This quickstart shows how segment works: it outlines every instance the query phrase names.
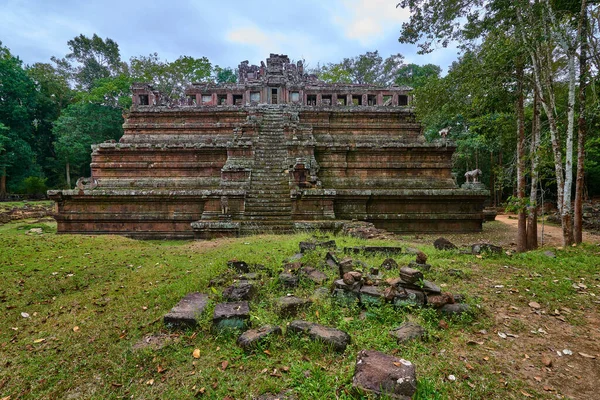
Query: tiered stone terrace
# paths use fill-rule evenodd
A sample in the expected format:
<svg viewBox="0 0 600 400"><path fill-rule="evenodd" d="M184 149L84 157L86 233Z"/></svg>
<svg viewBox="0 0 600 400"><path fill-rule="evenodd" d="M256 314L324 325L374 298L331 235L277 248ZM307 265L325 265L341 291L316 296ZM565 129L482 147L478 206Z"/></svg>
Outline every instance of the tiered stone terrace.
<svg viewBox="0 0 600 400"><path fill-rule="evenodd" d="M410 88L393 86L386 89L369 85L326 84L304 73L301 63L291 64L287 56L271 54L266 66L249 66L247 62L240 64L238 84L193 84L186 92L186 99L172 101L145 84L132 85L133 105L126 117L123 136L119 143L103 143L92 147L92 185L75 189L48 192L57 204L58 233L119 234L142 238L207 238L238 235L260 231L290 232L296 229L338 229L342 220L365 220L392 232L460 232L480 230L483 219L483 203L489 191L459 189L451 176L451 158L455 148L452 144L426 143L411 109Z"/></svg>

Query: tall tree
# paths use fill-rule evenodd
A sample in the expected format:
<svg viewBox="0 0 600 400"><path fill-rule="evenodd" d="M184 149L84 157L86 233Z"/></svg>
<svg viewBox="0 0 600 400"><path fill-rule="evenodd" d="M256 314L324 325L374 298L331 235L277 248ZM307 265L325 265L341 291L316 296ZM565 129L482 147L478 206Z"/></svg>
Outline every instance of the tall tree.
<svg viewBox="0 0 600 400"><path fill-rule="evenodd" d="M76 87L81 90L87 90L91 89L97 79L117 76L126 70L127 64L122 62L120 55L118 44L110 38L102 39L96 34L89 38L82 34L67 42L71 52L63 59L52 58L56 65L58 70L72 79Z"/></svg>
<svg viewBox="0 0 600 400"><path fill-rule="evenodd" d="M8 186L16 187L27 175L39 173L39 168L35 161L34 154L31 147L33 141L34 119L34 111L36 100L36 93L34 83L23 68L21 60L13 56L7 48L0 43L0 123L2 127L0 133L1 137L0 166L0 198L5 198Z"/></svg>
<svg viewBox="0 0 600 400"><path fill-rule="evenodd" d="M410 64L404 65L398 69L394 82L398 85L402 85L409 86L413 88L418 88L424 86L426 82L430 79L439 77L442 69L438 66L433 64L428 64L420 66L412 63Z"/></svg>
<svg viewBox="0 0 600 400"><path fill-rule="evenodd" d="M182 56L172 62L164 61L160 59L156 52L147 56L132 57L130 61L131 69L131 76L134 80L146 82L153 84L155 88L165 95L171 98L177 98L182 97L187 86L196 82L205 82L209 80L211 75L212 69L211 63L206 57L196 58L188 56Z"/></svg>
<svg viewBox="0 0 600 400"><path fill-rule="evenodd" d="M122 124L122 110L118 108L105 106L93 103L75 103L68 107L55 122L53 132L56 138L54 145L57 159L65 169L65 179L67 187L71 188L71 177L72 173L83 175L89 174L89 165L91 161L91 145L103 142L107 140L117 140L123 135Z"/></svg>
<svg viewBox="0 0 600 400"><path fill-rule="evenodd" d="M403 65L404 57L400 54L392 54L384 60L376 50L351 58L345 58L339 63L330 63L321 67L317 73L322 80L333 83L340 82L360 84L371 84L387 86L393 84L399 70Z"/></svg>

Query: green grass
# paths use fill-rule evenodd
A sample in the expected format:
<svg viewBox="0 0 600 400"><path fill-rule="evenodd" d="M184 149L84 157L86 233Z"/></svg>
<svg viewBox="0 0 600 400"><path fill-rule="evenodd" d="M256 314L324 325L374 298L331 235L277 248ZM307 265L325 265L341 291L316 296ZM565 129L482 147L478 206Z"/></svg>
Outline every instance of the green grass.
<svg viewBox="0 0 600 400"><path fill-rule="evenodd" d="M487 302L504 302L526 308L533 299L549 310L570 307L569 323L582 323L581 295L571 286L577 282L591 283L598 278L598 247L584 246L556 251L557 258L549 259L541 250L510 257L503 255L486 255L481 259L455 252L436 251L432 246L417 246L427 253L433 268L425 277L453 293L465 293L474 313L448 321L448 329L439 328L440 316L432 309L396 310L387 305L363 310L357 306L343 307L328 299L314 304L300 317L348 331L353 341L343 355L298 336L280 337L251 352L244 352L235 343L237 335L211 333L211 310L221 299L222 286L211 289L208 281L220 275L229 283L235 274L227 269L226 260L234 259L264 265L258 295L251 305L251 320L253 327L269 323L284 326L293 318L282 319L274 312L273 299L291 292L299 296L310 296L317 286L306 280L295 290L281 288L276 279L286 259L297 252L299 241L310 238L309 234L282 236L266 235L241 238L204 248L192 241L138 241L117 236L89 236L55 235L55 224L23 222L0 225L0 305L2 312L0 338L0 398L44 399L67 398L104 399L133 398L243 398L290 389L301 399L358 398L352 389L352 377L357 351L369 348L401 356L416 364L419 383L416 399L493 399L521 398L520 391L527 384L508 372L499 379L498 371L510 370L501 360L483 360L483 351L466 344L479 330L494 327ZM209 292L212 300L197 329L173 333L165 329L161 317L186 294L193 291ZM429 332L424 340L399 346L386 332L407 320L419 321ZM366 241L348 237L325 235L336 240L338 248L371 244L412 246L404 241ZM160 349L134 347L146 334L171 334L171 341ZM325 270L332 282L336 273L325 268L324 249L308 254L303 261ZM354 256L372 266L379 266L386 255ZM405 255L393 257L404 266L415 256ZM44 235L26 235L31 227L42 227ZM449 268L464 271L463 279L448 275ZM473 370L456 354L467 353ZM514 322L515 333L529 329L521 323ZM453 383L446 380L450 373L460 378ZM200 348L200 359L192 358L192 351ZM536 397L550 396L527 388ZM224 360L229 363L224 372L221 367Z"/></svg>

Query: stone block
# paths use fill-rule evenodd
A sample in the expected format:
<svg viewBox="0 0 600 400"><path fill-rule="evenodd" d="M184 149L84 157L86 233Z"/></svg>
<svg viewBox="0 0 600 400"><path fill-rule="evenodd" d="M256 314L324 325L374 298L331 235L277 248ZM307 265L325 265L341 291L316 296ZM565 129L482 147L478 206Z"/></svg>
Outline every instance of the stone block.
<svg viewBox="0 0 600 400"><path fill-rule="evenodd" d="M415 367L411 362L383 353L371 350L363 350L358 353L353 380L353 387L359 390L378 396L383 395L393 399L402 400L410 400L415 393L417 388L417 384Z"/></svg>
<svg viewBox="0 0 600 400"><path fill-rule="evenodd" d="M367 285L363 285L360 290L360 300L362 304L367 305L380 305L384 302L383 293L383 288L377 286Z"/></svg>
<svg viewBox="0 0 600 400"><path fill-rule="evenodd" d="M247 301L238 302L220 303L215 306L213 317L213 325L218 329L243 329L247 326L250 315L250 309Z"/></svg>
<svg viewBox="0 0 600 400"><path fill-rule="evenodd" d="M275 301L278 314L283 317L290 316L294 316L302 309L307 307L311 304L311 300L299 298L295 296L284 296L279 298Z"/></svg>
<svg viewBox="0 0 600 400"><path fill-rule="evenodd" d="M288 326L288 332L293 332L307 335L310 339L322 342L331 346L334 350L344 352L351 339L347 333L341 330L302 320L294 320Z"/></svg>
<svg viewBox="0 0 600 400"><path fill-rule="evenodd" d="M423 274L421 271L407 267L402 267L400 270L400 277L404 282L408 282L409 283L414 284L422 280L423 280Z"/></svg>
<svg viewBox="0 0 600 400"><path fill-rule="evenodd" d="M390 331L390 335L396 339L398 343L402 343L411 340L418 339L424 336L426 332L424 328L416 323L408 322L396 328L395 328Z"/></svg>
<svg viewBox="0 0 600 400"><path fill-rule="evenodd" d="M384 260L381 265L381 268L387 270L394 270L398 268L398 264L397 263L394 259L390 258L388 258Z"/></svg>
<svg viewBox="0 0 600 400"><path fill-rule="evenodd" d="M282 285L286 287L292 288L297 286L299 281L298 277L290 273L286 272L279 274L279 280Z"/></svg>
<svg viewBox="0 0 600 400"><path fill-rule="evenodd" d="M241 334L238 338L237 342L239 346L245 349L251 348L266 340L269 336L276 335L281 335L282 331L279 326L270 325L266 325L256 329L252 329L245 332Z"/></svg>
<svg viewBox="0 0 600 400"><path fill-rule="evenodd" d="M223 291L223 298L227 301L237 301L250 300L254 295L256 291L254 285L247 281L240 281L230 286Z"/></svg>
<svg viewBox="0 0 600 400"><path fill-rule="evenodd" d="M410 306L423 307L426 303L426 296L422 291L404 288L398 287L398 293L393 301L394 306L400 308Z"/></svg>
<svg viewBox="0 0 600 400"><path fill-rule="evenodd" d="M326 257L325 255L325 260L328 266L329 266L332 268L337 270L338 268L338 262L336 258L331 252L327 252Z"/></svg>
<svg viewBox="0 0 600 400"><path fill-rule="evenodd" d="M428 294L427 297L427 305L435 308L439 308L447 304L453 304L454 302L454 298L452 294L443 292L445 293L435 294Z"/></svg>
<svg viewBox="0 0 600 400"><path fill-rule="evenodd" d="M462 314L470 311L470 308L468 304L460 303L455 303L453 304L447 304L438 309L442 314L449 315L460 315Z"/></svg>
<svg viewBox="0 0 600 400"><path fill-rule="evenodd" d="M206 308L209 299L207 294L195 292L187 295L165 315L163 319L165 324L170 327L195 327L198 323L198 317Z"/></svg>
<svg viewBox="0 0 600 400"><path fill-rule="evenodd" d="M229 260L227 263L228 267L232 268L238 272L239 273L246 273L250 272L249 267L247 263L243 261L233 260Z"/></svg>
<svg viewBox="0 0 600 400"><path fill-rule="evenodd" d="M307 266L305 266L301 268L299 272L305 277L319 285L324 283L328 278L326 274L319 270L315 268Z"/></svg>

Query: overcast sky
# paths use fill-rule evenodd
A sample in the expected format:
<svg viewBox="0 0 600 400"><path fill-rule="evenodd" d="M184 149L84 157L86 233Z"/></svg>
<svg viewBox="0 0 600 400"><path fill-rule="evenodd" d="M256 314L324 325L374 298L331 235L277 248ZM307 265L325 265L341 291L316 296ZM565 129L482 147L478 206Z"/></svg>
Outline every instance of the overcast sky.
<svg viewBox="0 0 600 400"><path fill-rule="evenodd" d="M205 56L215 65L234 68L243 60L249 60L251 64L258 64L272 53L285 53L293 60L305 59L309 67L321 63L334 62L377 49L383 57L396 53L404 54L407 62L422 64L432 63L439 65L446 71L449 64L457 58L457 49L439 49L426 56L416 55L416 46L399 44L398 38L402 22L408 20L408 11L394 7L399 0L308 0L296 1L274 0L221 1L209 0L142 1L132 0L0 0L0 41L27 64L38 62L49 62L51 56L63 57L69 52L67 41L81 34L91 37L95 33L104 38L110 38L118 43L124 60L134 56L157 52L161 58L172 61L182 55L197 57Z"/></svg>

